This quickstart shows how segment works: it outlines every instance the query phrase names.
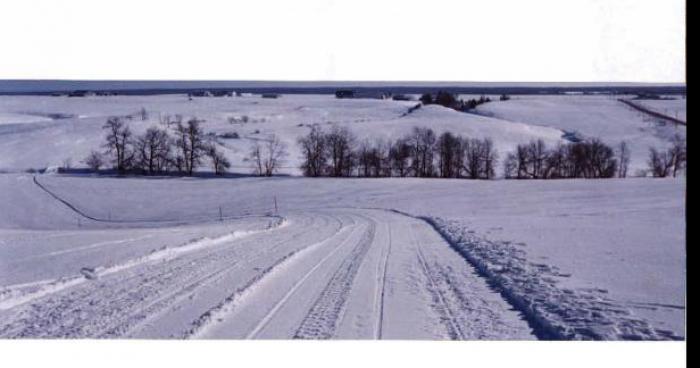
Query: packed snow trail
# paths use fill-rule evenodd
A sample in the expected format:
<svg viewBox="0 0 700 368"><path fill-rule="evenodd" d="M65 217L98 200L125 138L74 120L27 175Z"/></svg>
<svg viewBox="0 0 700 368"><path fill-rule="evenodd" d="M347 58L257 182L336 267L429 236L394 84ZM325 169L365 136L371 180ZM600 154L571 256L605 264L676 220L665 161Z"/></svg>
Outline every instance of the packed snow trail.
<svg viewBox="0 0 700 368"><path fill-rule="evenodd" d="M284 225L238 237L226 238L208 245L132 263L127 267L100 274L98 278L65 286L0 311L0 337L80 337L87 338L126 337L149 338L181 338L330 339L533 339L532 330L524 320L424 221L388 211L353 209L328 209L287 214Z"/></svg>

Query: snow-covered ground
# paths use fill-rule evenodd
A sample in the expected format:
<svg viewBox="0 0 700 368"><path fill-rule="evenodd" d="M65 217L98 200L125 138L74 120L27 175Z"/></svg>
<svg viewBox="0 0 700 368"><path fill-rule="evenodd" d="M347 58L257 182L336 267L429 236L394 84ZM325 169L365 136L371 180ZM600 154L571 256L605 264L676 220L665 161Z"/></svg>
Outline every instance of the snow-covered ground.
<svg viewBox="0 0 700 368"><path fill-rule="evenodd" d="M634 102L642 105L652 110L671 117L686 121L687 117L686 113L687 107L686 99L677 96L673 96L666 99L651 100L635 100Z"/></svg>
<svg viewBox="0 0 700 368"><path fill-rule="evenodd" d="M233 165L232 172L249 173L251 168L244 160L255 141L269 139L271 134L276 134L287 144L290 153L283 168L284 173L299 174L299 150L295 140L308 132L311 124L319 124L329 128L333 124L348 126L361 140L394 139L409 132L414 126L428 126L439 132L448 130L474 138L491 137L500 152L505 153L513 150L517 144L540 138L552 144L561 140L562 131L557 128L550 128L462 113L438 106L424 107L409 115L402 116L418 102L365 99L340 99L327 95L284 95L277 99L264 99L259 96L194 98L191 102L185 95L164 95L160 96L118 96L77 98L37 96L0 96L0 171L20 171L58 166L70 161L72 167L86 166L81 163L91 150L101 149L104 133L101 127L109 116L135 115L129 123L136 134L158 123L165 115L174 118L178 113L186 119L194 116L205 120L204 131L220 134L237 132L241 139L218 139ZM145 122L137 114L144 107L148 112L148 118ZM47 118L59 114L61 119Z"/></svg>
<svg viewBox="0 0 700 368"><path fill-rule="evenodd" d="M686 128L678 125L654 119L618 101L619 96L593 95L589 96L579 95L570 96L514 96L509 101L496 101L480 105L475 109L478 113L496 118L538 126L555 128L570 132L576 132L585 137L601 139L609 145L616 146L622 141L626 141L630 149L631 156L629 173L634 176L639 169L646 169L650 147L664 148L676 133L685 138Z"/></svg>
<svg viewBox="0 0 700 368"><path fill-rule="evenodd" d="M565 130L615 143L626 139L632 150L631 171L645 167L649 147L665 147L673 134L685 134L685 128L659 124L606 96L521 96L480 105L475 115L430 105L404 115L416 101L338 100L332 96L286 95L274 100L257 96L189 99L183 95L162 96L58 97L0 96L0 172L0 215L0 337L340 338L467 339L676 339L685 337L685 178L533 181L482 181L427 179L314 179L297 177L241 178L113 177L22 173L26 170L66 165L79 166L90 150L99 148L104 134L101 127L108 115L133 115L130 125L137 133L174 114L205 119L204 129L218 134L237 132L241 139L219 139L238 174L250 171L243 159L252 143L276 133L290 148L283 173L298 174L299 154L295 141L313 124L349 126L361 139L395 138L420 125L473 137L491 137L502 157L518 144L541 138L551 145L561 141ZM145 122L137 114L142 107L149 112Z"/></svg>
<svg viewBox="0 0 700 368"><path fill-rule="evenodd" d="M551 338L658 339L683 337L685 319L684 180L627 179L623 180L487 181L410 179L306 179L302 178L178 179L132 179L37 175L37 179L45 188L90 217L115 221L76 220L79 215L34 184L29 174L3 174L3 214L20 207L41 212L53 229L41 229L28 211L3 218L0 277L4 286L0 296L0 333L4 336L82 336L286 338L363 338L498 339ZM273 216L275 196L283 221ZM84 267L94 271L96 279L84 278ZM21 187L26 196L8 195ZM131 222L150 225L133 229Z"/></svg>
<svg viewBox="0 0 700 368"><path fill-rule="evenodd" d="M73 167L85 166L82 162L91 150L101 149L104 132L101 128L107 117L133 115L130 126L138 134L168 116L182 115L185 119L195 116L205 120L204 130L218 134L238 132L240 139L219 139L222 148L233 164L232 172L250 173L249 164L244 161L255 141L269 139L271 134L276 134L287 144L290 153L281 172L299 175L299 152L296 139L307 133L311 124L348 126L361 140L394 139L408 132L415 126L428 126L439 132L449 130L473 138L491 137L502 158L518 144L541 138L551 145L561 141L564 132L577 132L586 137L598 137L614 146L624 139L629 145L632 153L630 174L646 167L649 147L666 147L673 134L685 135L685 128L670 124L662 124L626 106L610 96L514 96L510 101L498 101L497 96L490 96L494 101L479 106L474 114L465 114L436 105L424 107L404 116L408 109L419 102L365 99L340 99L327 95L283 95L277 99L264 99L257 95L241 97L206 97L190 100L184 95L160 95L156 96L97 96L81 98L39 96L0 96L0 171L21 171L69 164ZM685 100L644 101L653 104L663 104L657 108L685 116ZM138 114L143 107L149 114L144 122ZM479 98L464 94L463 98Z"/></svg>

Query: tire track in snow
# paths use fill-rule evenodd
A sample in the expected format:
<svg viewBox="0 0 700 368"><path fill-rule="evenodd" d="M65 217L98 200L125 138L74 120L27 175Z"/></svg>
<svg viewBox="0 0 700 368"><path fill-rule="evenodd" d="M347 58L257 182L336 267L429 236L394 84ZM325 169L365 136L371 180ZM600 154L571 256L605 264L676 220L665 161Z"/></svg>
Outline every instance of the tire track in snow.
<svg viewBox="0 0 700 368"><path fill-rule="evenodd" d="M454 339L465 340L465 335L461 329L459 323L456 318L454 313L449 306L445 296L439 288L434 276L431 271L417 241L414 232L413 227L409 225L409 232L422 272L428 281L428 289L434 300L439 306L432 305L433 309L440 315L441 319L446 325L450 338Z"/></svg>
<svg viewBox="0 0 700 368"><path fill-rule="evenodd" d="M306 272L303 277L296 282L290 289L272 308L246 336L246 339L253 339L265 328L270 321L277 313L290 299L301 286L324 264L341 249L348 243L355 231L332 250L328 254L318 261L316 265Z"/></svg>
<svg viewBox="0 0 700 368"><path fill-rule="evenodd" d="M353 250L346 256L343 262L335 272L299 327L294 336L295 339L327 339L332 337L342 314L347 297L359 268L372 244L376 229L376 223L372 218L368 228Z"/></svg>
<svg viewBox="0 0 700 368"><path fill-rule="evenodd" d="M391 226L387 221L388 244L387 250L382 265L382 270L380 271L381 279L378 283L380 290L377 295L377 299L379 307L374 309L378 310L377 321L375 328L375 339L382 339L384 316L384 305L386 284L388 269L388 264L391 252L392 244Z"/></svg>
<svg viewBox="0 0 700 368"><path fill-rule="evenodd" d="M144 307L144 301L150 305L170 301L175 297L202 285L201 281L210 280L228 270L239 262L240 252L231 252L231 245L201 255L197 252L190 257L176 258L162 264L151 265L152 269L145 269L146 273L137 272L125 278L118 277L99 284L93 284L65 295L61 293L54 298L50 298L34 305L30 305L20 310L13 323L9 323L0 330L0 336L58 336L71 337L88 336L92 337L121 336L123 332L140 320L148 317L153 311ZM303 230L292 233L290 237L283 239L279 243L292 242L298 237L306 234ZM206 265L206 262L222 265L213 272ZM81 315L89 310L93 310L96 314ZM265 250L253 254L268 254ZM79 312L80 318L74 316L74 312Z"/></svg>
<svg viewBox="0 0 700 368"><path fill-rule="evenodd" d="M251 279L246 284L239 288L220 303L203 314L196 320L192 323L193 327L184 333L182 337L187 339L200 337L206 334L208 329L219 319L223 320L227 314L231 313L239 306L243 303L246 303L258 287L262 286L266 281L275 275L285 271L291 263L296 262L307 254L327 243L353 225L343 226L324 240L308 245L303 248L293 251L281 258Z"/></svg>
<svg viewBox="0 0 700 368"><path fill-rule="evenodd" d="M249 264L264 258L277 250L283 245L291 243L304 234L301 232L293 233L287 238L276 241L269 248L262 251L255 252L248 257L253 257L242 261L234 257L231 258L232 262L218 266L214 271L211 271L200 278L188 281L188 284L180 288L177 288L147 304L147 306L139 306L138 308L143 316L139 321L127 323L121 322L114 323L111 329L105 329L101 334L107 336L117 336L128 335L146 324L151 320L160 316L163 312L167 311L168 306L175 305L189 298L200 288L220 281L226 277L228 272L233 271L234 267L240 264ZM265 274L266 269L262 271L254 277L260 277Z"/></svg>
<svg viewBox="0 0 700 368"><path fill-rule="evenodd" d="M286 221L280 221L276 227L263 230L241 231L236 231L214 238L204 238L175 247L168 247L154 251L147 255L131 259L115 265L95 269L96 278L119 272L138 266L159 261L170 258L175 258L182 254L207 248L267 231L275 230L287 225ZM4 286L0 291L7 291L9 296L3 297L0 293L0 310L6 310L84 283L90 281L87 278L80 276L50 280L44 280L25 284ZM39 286L36 290L26 293L17 292L27 286Z"/></svg>

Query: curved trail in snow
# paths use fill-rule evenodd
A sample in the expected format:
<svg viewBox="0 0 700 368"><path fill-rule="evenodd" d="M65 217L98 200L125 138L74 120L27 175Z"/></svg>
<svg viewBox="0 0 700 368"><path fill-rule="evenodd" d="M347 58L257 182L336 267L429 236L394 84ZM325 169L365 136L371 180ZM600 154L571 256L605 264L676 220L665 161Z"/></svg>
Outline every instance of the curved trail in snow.
<svg viewBox="0 0 700 368"><path fill-rule="evenodd" d="M67 285L0 310L0 337L157 338L194 338L417 339L534 339L529 325L478 276L472 267L454 252L439 234L425 222L390 211L367 209L330 209L290 212L284 225L238 237L225 238L180 252L170 252L100 274L98 278Z"/></svg>

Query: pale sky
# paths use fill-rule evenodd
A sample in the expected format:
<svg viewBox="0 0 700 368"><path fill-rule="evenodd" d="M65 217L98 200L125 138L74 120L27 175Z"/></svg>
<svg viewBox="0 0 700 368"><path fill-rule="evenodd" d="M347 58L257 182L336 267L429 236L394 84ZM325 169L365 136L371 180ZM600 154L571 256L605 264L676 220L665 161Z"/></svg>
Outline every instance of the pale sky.
<svg viewBox="0 0 700 368"><path fill-rule="evenodd" d="M313 80L472 81L685 82L685 2L681 0L410 0L256 0L248 1L214 0L167 1L141 0L102 1L88 0L2 0L0 7L0 78L103 79Z"/></svg>

